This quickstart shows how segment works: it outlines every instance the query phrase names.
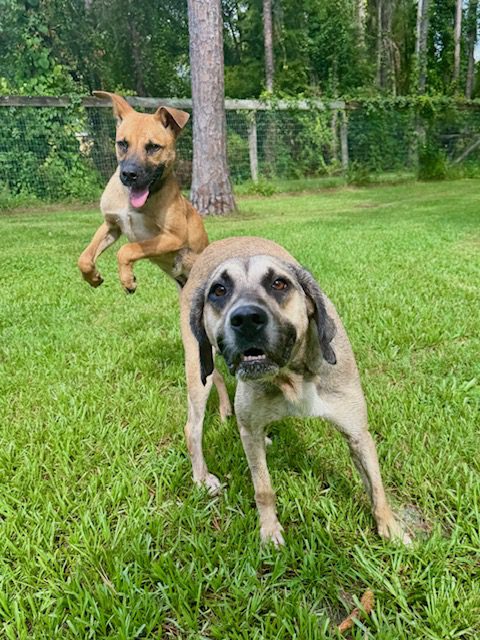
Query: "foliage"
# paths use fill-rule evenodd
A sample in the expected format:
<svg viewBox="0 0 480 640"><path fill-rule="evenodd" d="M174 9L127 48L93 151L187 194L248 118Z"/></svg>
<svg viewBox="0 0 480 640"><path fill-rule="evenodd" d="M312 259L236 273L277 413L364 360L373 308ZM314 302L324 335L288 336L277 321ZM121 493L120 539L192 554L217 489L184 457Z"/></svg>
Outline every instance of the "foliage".
<svg viewBox="0 0 480 640"><path fill-rule="evenodd" d="M206 221L211 239L243 234L266 236L283 244L315 275L340 312L355 351L369 407L370 427L377 444L387 492L418 536L412 549L379 540L364 492L341 435L321 420L286 419L274 425L268 457L280 518L285 528L286 548L260 547L252 484L234 418L221 425L214 393L206 416L205 451L208 464L227 486L215 499L194 487L183 433L186 411L183 355L179 331L177 290L155 266L143 260L136 268L139 287L134 297L125 298L118 281L114 246L100 258L105 284L92 291L75 270L75 260L99 223L98 211L20 214L1 217L2 281L0 364L0 636L14 640L138 638L217 639L339 639L332 627L347 614L368 585L376 595L375 613L351 637L408 640L479 637L478 514L478 360L480 330L478 308L478 180L459 183L429 184L335 191L325 194L244 199L239 216Z"/></svg>
<svg viewBox="0 0 480 640"><path fill-rule="evenodd" d="M10 197L20 202L27 196L47 200L67 200L71 199L90 201L100 195L101 179L90 158L81 156L78 137L85 129L85 114L83 110L74 107L57 109L29 108L2 108L0 123L0 171L4 181L4 188ZM2 198L4 203L9 201Z"/></svg>
<svg viewBox="0 0 480 640"><path fill-rule="evenodd" d="M190 92L187 7L185 1L118 0L114 3L104 0L2 0L0 15L0 54L3 62L1 74L17 90L27 81L35 94L41 94L40 87L55 68L60 69L69 93L89 92L99 88L157 96L188 96ZM287 95L405 95L416 93L415 42L416 3L410 0L362 0L366 12L363 32L359 25L358 8L362 3L357 0L273 0L275 71L275 93ZM225 88L227 96L241 98L261 96L264 87L262 0L222 0L224 23ZM450 95L463 92L467 63L467 34L479 19L468 10L473 0L464 5L461 77L457 87L452 85L453 31L455 16L455 0L431 0L428 50L428 92ZM379 9L385 23L379 31Z"/></svg>
<svg viewBox="0 0 480 640"><path fill-rule="evenodd" d="M426 144L421 147L419 154L418 177L419 180L442 180L446 178L448 173L447 162L444 152L437 147L430 144Z"/></svg>
<svg viewBox="0 0 480 640"><path fill-rule="evenodd" d="M367 166L356 160L350 163L347 174L347 180L348 184L355 186L364 186L368 185L371 181L371 177L370 172Z"/></svg>
<svg viewBox="0 0 480 640"><path fill-rule="evenodd" d="M259 195L267 197L271 196L278 192L278 190L273 181L267 179L261 176L256 182L251 180L245 181L242 185L241 193L247 195Z"/></svg>

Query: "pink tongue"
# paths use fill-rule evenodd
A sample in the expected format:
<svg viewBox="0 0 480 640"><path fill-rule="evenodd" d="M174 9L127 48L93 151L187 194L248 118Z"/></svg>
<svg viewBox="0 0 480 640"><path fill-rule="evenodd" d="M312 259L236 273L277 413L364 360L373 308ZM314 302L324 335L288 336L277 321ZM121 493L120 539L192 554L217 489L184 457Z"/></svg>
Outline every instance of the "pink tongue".
<svg viewBox="0 0 480 640"><path fill-rule="evenodd" d="M143 190L137 190L131 189L129 195L132 206L136 208L139 208L143 206L148 198L149 192L148 188Z"/></svg>

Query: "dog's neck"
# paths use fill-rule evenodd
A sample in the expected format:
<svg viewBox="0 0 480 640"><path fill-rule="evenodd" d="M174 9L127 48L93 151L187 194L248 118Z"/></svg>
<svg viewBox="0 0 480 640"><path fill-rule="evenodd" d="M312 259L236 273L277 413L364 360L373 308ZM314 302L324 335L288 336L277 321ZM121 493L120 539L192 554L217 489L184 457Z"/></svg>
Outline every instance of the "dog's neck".
<svg viewBox="0 0 480 640"><path fill-rule="evenodd" d="M177 179L172 168L169 169L165 172L164 168L159 166L156 172L157 176L151 184L150 188L150 192L152 195L158 192L163 189L169 180L172 180L178 184Z"/></svg>

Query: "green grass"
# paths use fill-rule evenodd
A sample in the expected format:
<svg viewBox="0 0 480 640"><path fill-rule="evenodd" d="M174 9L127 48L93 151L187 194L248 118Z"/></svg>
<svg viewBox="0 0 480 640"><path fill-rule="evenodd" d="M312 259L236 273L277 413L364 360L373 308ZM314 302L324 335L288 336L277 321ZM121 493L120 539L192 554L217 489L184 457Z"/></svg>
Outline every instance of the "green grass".
<svg viewBox="0 0 480 640"><path fill-rule="evenodd" d="M97 290L90 289L77 274L75 261L101 219L97 211L16 214L0 218L2 290L0 304L0 637L10 639L158 638L252 640L336 638L334 628L368 587L376 596L375 611L349 637L388 640L480 637L479 388L480 180L328 191L320 194L243 199L240 215L206 221L212 240L235 234L258 234L279 241L311 269L342 315L355 350L369 406L371 429L377 442L385 483L394 506L417 532L416 543L407 549L378 539L368 504L341 437L325 422L291 419L275 426L269 464L287 540L284 549L260 548L250 475L233 419L220 425L216 398L212 398L206 420L205 452L210 469L228 484L222 496L213 499L194 487L183 437L186 403L176 289L152 264L137 264L138 292L129 298L122 292L116 274L115 251L106 252L99 263L106 282Z"/></svg>

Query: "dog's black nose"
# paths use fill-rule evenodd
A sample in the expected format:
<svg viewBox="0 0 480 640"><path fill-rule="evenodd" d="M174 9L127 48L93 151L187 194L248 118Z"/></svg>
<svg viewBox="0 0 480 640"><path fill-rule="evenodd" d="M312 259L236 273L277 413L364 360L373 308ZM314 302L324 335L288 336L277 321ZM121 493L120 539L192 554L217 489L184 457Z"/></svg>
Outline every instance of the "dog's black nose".
<svg viewBox="0 0 480 640"><path fill-rule="evenodd" d="M134 183L137 179L138 175L137 171L132 168L128 167L130 168L124 168L121 172L121 177L123 182L126 183L130 184Z"/></svg>
<svg viewBox="0 0 480 640"><path fill-rule="evenodd" d="M268 321L268 317L265 311L261 307L254 305L244 305L235 309L230 316L230 324L235 331L246 336L255 336L259 331L265 327Z"/></svg>

